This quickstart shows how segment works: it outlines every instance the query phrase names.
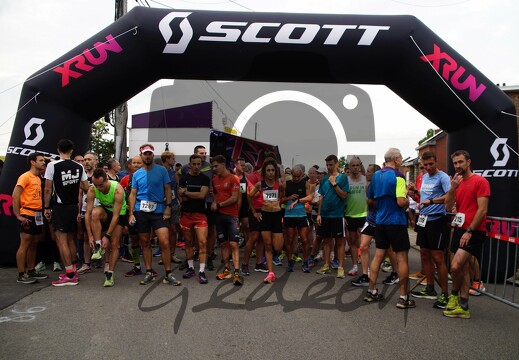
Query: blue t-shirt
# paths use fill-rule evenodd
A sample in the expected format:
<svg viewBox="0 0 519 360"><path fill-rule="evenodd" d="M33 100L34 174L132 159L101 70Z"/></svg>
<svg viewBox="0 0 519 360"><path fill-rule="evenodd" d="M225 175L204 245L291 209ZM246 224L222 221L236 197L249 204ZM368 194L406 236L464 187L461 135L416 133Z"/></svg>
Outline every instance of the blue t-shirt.
<svg viewBox="0 0 519 360"><path fill-rule="evenodd" d="M168 169L170 170L167 170L170 180L171 183L170 184L172 192L172 204L174 205L178 205L179 203L177 195L177 183L176 176L177 172L172 168Z"/></svg>
<svg viewBox="0 0 519 360"><path fill-rule="evenodd" d="M450 188L450 179L448 175L442 171L439 171L431 177L427 172L423 175L421 188L420 191L420 199L421 201L429 199L438 198L446 194ZM445 204L432 204L424 206L419 209L420 214L428 215L428 220L436 220L446 213Z"/></svg>
<svg viewBox="0 0 519 360"><path fill-rule="evenodd" d="M376 223L376 208L372 206L368 206L367 208L368 210L368 214L366 218L366 221L371 225L375 225ZM371 188L371 181L366 191L366 193L367 197L368 197L370 186Z"/></svg>
<svg viewBox="0 0 519 360"><path fill-rule="evenodd" d="M137 189L136 201L134 211L140 211L140 204L143 200L157 203L156 209L152 213L163 213L165 209L165 197L164 188L165 184L170 184L170 178L166 169L160 165L154 164L150 170L146 170L142 168L138 170L133 174L132 181L132 188Z"/></svg>
<svg viewBox="0 0 519 360"><path fill-rule="evenodd" d="M318 193L323 196L322 201L321 207L321 211L320 215L323 217L332 218L342 218L344 214L344 210L345 204L344 200L339 197L336 192L334 188L331 184L328 175L321 180ZM348 179L346 175L341 173L336 177L336 182L341 189L346 192L350 192Z"/></svg>
<svg viewBox="0 0 519 360"><path fill-rule="evenodd" d="M370 186L368 190L368 198L376 200L376 225L407 225L407 221L404 208L398 206L397 198L401 197L406 198L406 188L405 179L402 173L390 167L385 167L375 173L372 177Z"/></svg>

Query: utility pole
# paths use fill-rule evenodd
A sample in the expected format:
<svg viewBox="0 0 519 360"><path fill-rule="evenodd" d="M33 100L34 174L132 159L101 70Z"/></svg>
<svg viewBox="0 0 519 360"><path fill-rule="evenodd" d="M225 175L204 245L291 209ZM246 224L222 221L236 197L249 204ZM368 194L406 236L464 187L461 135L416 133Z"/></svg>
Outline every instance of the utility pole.
<svg viewBox="0 0 519 360"><path fill-rule="evenodd" d="M127 131L128 111L127 102L125 102L118 106L114 111L114 133L115 153L115 157L121 165L123 170L126 168L127 158L126 159L127 139L126 135ZM127 13L127 0L115 0L115 21L116 21Z"/></svg>

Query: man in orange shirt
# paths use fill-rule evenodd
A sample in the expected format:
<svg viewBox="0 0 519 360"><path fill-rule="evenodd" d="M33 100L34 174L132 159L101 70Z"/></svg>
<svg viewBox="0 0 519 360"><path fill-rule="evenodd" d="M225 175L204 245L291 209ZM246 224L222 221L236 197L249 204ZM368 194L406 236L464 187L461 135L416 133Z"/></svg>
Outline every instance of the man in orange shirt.
<svg viewBox="0 0 519 360"><path fill-rule="evenodd" d="M30 166L30 170L22 174L18 179L12 195L13 201L13 211L21 226L20 233L20 245L16 254L16 258L18 271L18 277L17 282L27 284L35 283L39 279L46 279L48 276L35 271L35 266L36 250L37 244L41 237L43 227L42 200L42 181L40 175L40 171L45 168L45 159L42 153L35 153L29 155L27 159ZM24 273L27 263L28 272Z"/></svg>
<svg viewBox="0 0 519 360"><path fill-rule="evenodd" d="M238 220L241 196L240 189L240 184L238 178L226 169L226 161L225 157L221 155L216 155L211 161L213 170L216 176L213 177L213 190L215 197L211 206L211 210L217 213L216 223L217 231L217 239L220 244L222 252L222 257L225 267L223 273L217 275L217 279L222 280L233 277L233 284L237 286L242 285L243 281L239 272L240 267L239 256L239 245ZM229 263L229 257L231 251L234 268L234 276L231 275Z"/></svg>

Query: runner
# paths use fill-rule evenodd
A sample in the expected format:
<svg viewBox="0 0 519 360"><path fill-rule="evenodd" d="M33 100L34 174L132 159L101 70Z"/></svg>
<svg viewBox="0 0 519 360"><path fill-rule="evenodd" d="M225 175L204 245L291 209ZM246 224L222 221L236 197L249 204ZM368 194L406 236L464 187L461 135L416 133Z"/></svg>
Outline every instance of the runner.
<svg viewBox="0 0 519 360"><path fill-rule="evenodd" d="M119 242L121 238L123 229L127 222L127 210L124 190L120 184L113 180L109 180L107 175L103 169L95 169L92 178L93 187L92 185L87 193L87 208L85 214L85 224L90 246L93 250L96 241L102 241L101 247L106 251L109 251L108 270L105 274L105 278L104 287L110 287L114 286L114 272L119 254ZM94 207L94 201L97 199L99 206Z"/></svg>
<svg viewBox="0 0 519 360"><path fill-rule="evenodd" d="M35 283L39 279L47 279L48 275L43 274L35 270L36 260L36 251L37 245L41 238L43 228L42 201L42 183L40 175L40 171L45 168L45 159L42 153L34 152L27 157L27 161L30 167L30 170L22 174L18 179L12 195L14 216L20 221L20 244L16 254L16 259L18 271L18 275L17 282L25 284Z"/></svg>
<svg viewBox="0 0 519 360"><path fill-rule="evenodd" d="M466 150L459 150L450 155L456 172L451 181L451 186L445 201L446 209L449 213L456 206L457 213L453 221L455 227L450 249L454 256L451 263L451 273L453 280L451 292L446 309L443 314L448 317L470 318L471 314L469 309L470 267L469 263L472 256L480 260L483 244L486 238L485 222L490 194L490 186L488 181L482 176L475 174L471 171L471 156Z"/></svg>
<svg viewBox="0 0 519 360"><path fill-rule="evenodd" d="M154 275L152 267L152 252L151 247L150 234L153 227L162 249L162 257L165 270L165 276L163 283L175 286L181 285L181 282L174 277L171 271L171 259L169 245L169 241L168 222L171 215L171 193L170 180L166 170L163 166L154 164L154 147L150 144L145 144L140 147L140 152L143 163L143 167L134 173L132 179L132 189L129 198L129 215L128 220L131 225L136 224L145 264L146 268L146 272L144 278L139 284L146 285L150 283L154 280Z"/></svg>
<svg viewBox="0 0 519 360"><path fill-rule="evenodd" d="M212 158L211 162L215 175L212 180L214 195L214 200L211 206L211 210L216 212L217 239L220 245L222 259L224 263L224 271L216 276L218 280L228 279L232 277L234 285L239 286L243 284L243 280L240 275L239 248L238 217L241 198L239 179L226 169L226 158L220 154ZM229 260L231 254L235 272L231 275Z"/></svg>

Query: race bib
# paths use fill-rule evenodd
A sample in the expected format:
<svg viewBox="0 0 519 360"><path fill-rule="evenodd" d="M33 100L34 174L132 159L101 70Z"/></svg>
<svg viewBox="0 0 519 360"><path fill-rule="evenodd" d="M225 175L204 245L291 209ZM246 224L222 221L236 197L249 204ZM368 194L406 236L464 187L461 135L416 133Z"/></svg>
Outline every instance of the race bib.
<svg viewBox="0 0 519 360"><path fill-rule="evenodd" d="M277 202L278 200L278 190L264 190L263 193L263 200L267 202Z"/></svg>
<svg viewBox="0 0 519 360"><path fill-rule="evenodd" d="M425 227L427 222L428 216L423 214L421 214L420 216L419 214L418 221L417 220L416 225L421 227Z"/></svg>
<svg viewBox="0 0 519 360"><path fill-rule="evenodd" d="M454 218L451 225L455 227L460 227L464 224L465 220L465 214L463 213L457 213Z"/></svg>
<svg viewBox="0 0 519 360"><path fill-rule="evenodd" d="M242 194L245 193L246 193L247 188L247 184L245 183L240 183L240 190Z"/></svg>
<svg viewBox="0 0 519 360"><path fill-rule="evenodd" d="M35 224L38 226L42 226L44 223L43 219L43 215L41 211L36 211L34 212Z"/></svg>
<svg viewBox="0 0 519 360"><path fill-rule="evenodd" d="M153 212L155 211L157 207L157 203L155 202L150 201L142 200L140 204L140 211L147 212Z"/></svg>

